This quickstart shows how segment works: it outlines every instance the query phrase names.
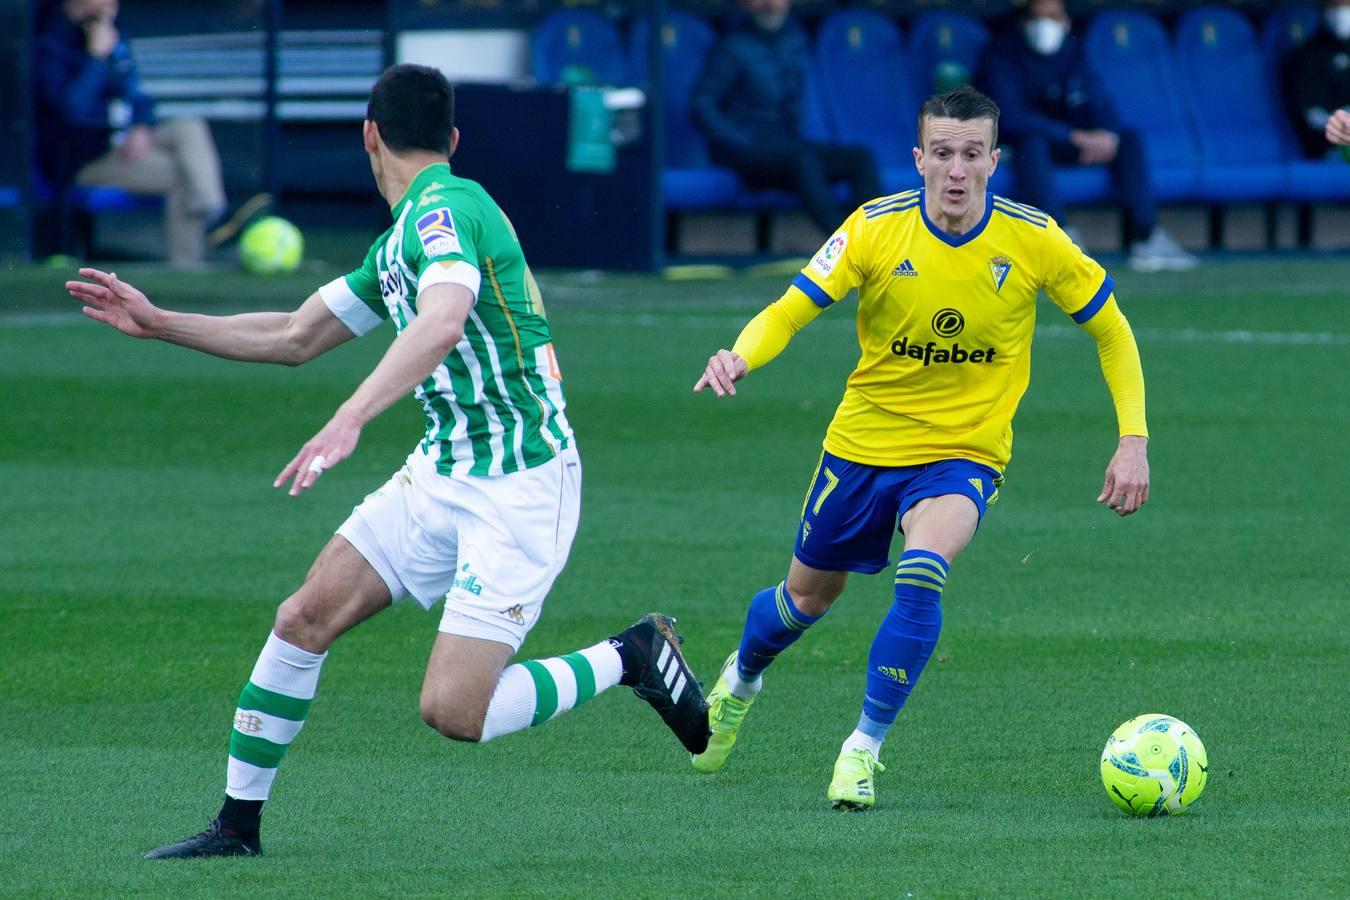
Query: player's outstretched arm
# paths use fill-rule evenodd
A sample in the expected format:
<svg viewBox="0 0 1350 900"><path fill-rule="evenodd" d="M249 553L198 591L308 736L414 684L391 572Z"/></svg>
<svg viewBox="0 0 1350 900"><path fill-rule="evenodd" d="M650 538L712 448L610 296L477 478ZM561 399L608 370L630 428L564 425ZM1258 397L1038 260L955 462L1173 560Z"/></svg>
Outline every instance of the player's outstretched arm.
<svg viewBox="0 0 1350 900"><path fill-rule="evenodd" d="M710 358L703 374L692 389L697 393L708 387L719 397L736 394L734 384L746 376L751 369L761 367L779 354L797 332L821 313L822 309L801 291L793 288L763 310L745 326L731 350L721 349Z"/></svg>
<svg viewBox="0 0 1350 900"><path fill-rule="evenodd" d="M273 486L279 488L291 480L290 495L295 496L312 486L321 473L352 454L364 425L429 377L444 361L463 336L464 326L476 297L469 289L460 284L440 283L428 288L417 297L417 316L392 344L378 365L324 427L304 445L277 477Z"/></svg>
<svg viewBox="0 0 1350 900"><path fill-rule="evenodd" d="M88 281L70 280L65 285L72 297L83 304L83 314L134 338L161 340L231 360L299 365L354 337L354 333L331 312L316 291L294 313L268 312L221 316L189 314L162 309L151 303L144 293L110 273L83 267L78 273Z"/></svg>

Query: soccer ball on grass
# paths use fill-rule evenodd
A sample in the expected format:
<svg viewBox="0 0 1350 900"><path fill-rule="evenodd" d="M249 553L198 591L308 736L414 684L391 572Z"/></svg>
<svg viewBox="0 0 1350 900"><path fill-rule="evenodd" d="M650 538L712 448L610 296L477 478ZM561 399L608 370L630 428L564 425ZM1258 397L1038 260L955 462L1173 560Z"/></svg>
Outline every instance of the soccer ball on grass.
<svg viewBox="0 0 1350 900"><path fill-rule="evenodd" d="M1109 738L1103 751L1100 764L1103 783L1109 797L1121 809L1132 816L1154 817L1180 814L1202 793L1207 780L1208 760L1206 750L1196 733L1181 720L1162 714L1148 714L1131 719L1119 726Z"/></svg>
<svg viewBox="0 0 1350 900"><path fill-rule="evenodd" d="M239 252L241 261L245 269L256 274L273 274L294 272L303 258L304 241L299 229L287 220L276 216L267 216L249 225L244 231L240 240Z"/></svg>

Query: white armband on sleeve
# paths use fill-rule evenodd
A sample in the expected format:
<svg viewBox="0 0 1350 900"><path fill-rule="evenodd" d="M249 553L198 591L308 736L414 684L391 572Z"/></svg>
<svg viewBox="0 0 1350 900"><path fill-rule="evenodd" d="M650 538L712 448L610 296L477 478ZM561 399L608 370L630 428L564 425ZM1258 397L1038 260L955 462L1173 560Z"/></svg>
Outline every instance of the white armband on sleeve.
<svg viewBox="0 0 1350 900"><path fill-rule="evenodd" d="M357 337L370 331L380 324L383 319L372 310L351 290L344 277L341 276L319 288L319 294L331 312L349 328Z"/></svg>
<svg viewBox="0 0 1350 900"><path fill-rule="evenodd" d="M478 268L462 260L449 262L441 261L430 263L419 278L417 289L419 296L430 287L439 284L457 284L468 288L476 300L481 286L481 274Z"/></svg>

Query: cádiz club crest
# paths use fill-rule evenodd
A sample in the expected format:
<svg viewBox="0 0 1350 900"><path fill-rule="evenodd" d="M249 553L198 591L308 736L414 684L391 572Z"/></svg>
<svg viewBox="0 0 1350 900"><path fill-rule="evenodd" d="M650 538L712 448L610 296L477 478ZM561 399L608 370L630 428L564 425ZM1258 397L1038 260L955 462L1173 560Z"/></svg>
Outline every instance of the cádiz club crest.
<svg viewBox="0 0 1350 900"><path fill-rule="evenodd" d="M1000 291L1006 278L1012 267L1012 261L1003 256L995 256L989 260L990 268L996 292Z"/></svg>

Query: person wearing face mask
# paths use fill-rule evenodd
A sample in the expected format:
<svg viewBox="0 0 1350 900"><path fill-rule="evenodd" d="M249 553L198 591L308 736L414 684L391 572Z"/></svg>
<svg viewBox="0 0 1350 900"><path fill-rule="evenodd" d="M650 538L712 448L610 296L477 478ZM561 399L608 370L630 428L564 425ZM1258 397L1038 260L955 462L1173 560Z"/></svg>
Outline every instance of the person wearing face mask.
<svg viewBox="0 0 1350 900"><path fill-rule="evenodd" d="M707 137L713 163L735 170L745 184L752 189L775 188L797 192L807 213L823 232L830 232L844 215L832 194L831 182L848 180L857 204L881 194L874 157L866 147L830 145L810 141L803 135L802 114L806 82L807 37L803 28L790 14L791 0L741 0L742 13L712 52L689 100L694 120Z"/></svg>
<svg viewBox="0 0 1350 900"><path fill-rule="evenodd" d="M205 229L225 211L225 197L217 151L206 123L200 119L157 121L152 100L141 90L137 69L129 48L115 24L119 8L117 0L64 0L53 5L40 23L34 62L36 93L38 158L45 178L59 189L72 183L84 186L113 186L136 194L165 195L165 235L169 262L188 266L201 262L206 249Z"/></svg>
<svg viewBox="0 0 1350 900"><path fill-rule="evenodd" d="M1283 67L1283 81L1287 106L1293 126L1305 155L1312 158L1326 156L1329 150L1328 143L1350 143L1350 112L1341 111L1342 107L1350 106L1350 0L1327 0L1324 6L1322 26L1306 43L1292 51ZM1343 132L1346 137L1338 142L1336 137Z"/></svg>
<svg viewBox="0 0 1350 900"><path fill-rule="evenodd" d="M1193 267L1197 259L1178 245L1157 222L1157 208L1148 174L1146 149L1140 132L1122 125L1114 105L1091 66L1083 46L1074 38L1063 0L1030 0L1016 21L1018 27L990 45L978 81L1003 110L1003 131L1015 154L1018 200L1039 208L1062 223L1068 220L1052 179L1054 164L1108 165L1125 211L1131 239L1129 265L1138 271L1181 270Z"/></svg>

